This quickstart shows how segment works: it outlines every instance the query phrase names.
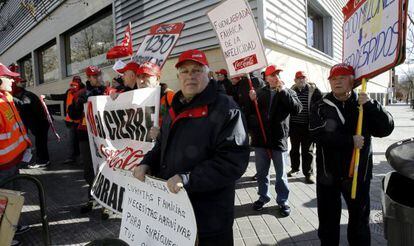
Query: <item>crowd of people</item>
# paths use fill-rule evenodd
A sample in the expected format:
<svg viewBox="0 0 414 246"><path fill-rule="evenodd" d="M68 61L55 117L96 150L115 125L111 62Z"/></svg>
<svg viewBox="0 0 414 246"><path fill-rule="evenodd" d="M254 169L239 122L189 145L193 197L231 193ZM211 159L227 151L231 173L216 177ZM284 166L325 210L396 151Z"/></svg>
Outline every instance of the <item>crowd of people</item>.
<svg viewBox="0 0 414 246"><path fill-rule="evenodd" d="M294 87L287 88L279 75L284 71L276 65L269 65L260 76L243 76L229 77L225 69L216 70L213 77L205 53L198 50L189 50L181 53L175 66L180 90L175 93L164 83L160 83L161 71L157 65L147 62L140 64L131 61L118 71L122 76L113 79L112 86L105 86L100 68L95 66L88 66L85 70L87 80L84 84L79 76L74 76L66 93L46 95L45 99L64 101L65 119L70 143L65 163L83 162L85 182L91 187L95 177L91 156L84 112L84 105L91 96L108 95L114 100L123 92L149 87L161 86L159 127L152 127L149 135L155 142L153 149L147 153L132 173L137 179L143 181L147 173L165 180L170 191L177 194L182 188L186 190L193 206L197 224L199 245L233 245L233 233L235 186L237 181L244 173L249 162L250 151L254 149L258 197L251 208L260 212L273 198L278 205L280 216L290 216L288 177L297 176L301 168L307 184L316 183L319 225L318 234L322 245L339 245L341 206L341 194L345 199L349 210L348 242L352 245L370 245L369 219L370 205L369 190L373 164L371 142L371 137L383 137L391 134L394 127L392 116L377 101L370 99L367 93L355 93L354 69L350 65L338 64L330 69L329 80L332 91L323 95L314 83L310 82L305 72L299 71L295 74ZM0 182L18 173L18 164L22 161L29 161L31 143L27 135L27 129L35 136L36 161L28 167L34 168L45 167L50 164L47 146L48 122L38 96L24 89L24 83L17 74L0 63ZM349 172L355 147L361 150L356 200L350 198L352 178ZM355 134L359 107L363 107L365 114L361 136ZM275 182L276 198L271 197L269 170L272 162L275 169ZM81 213L89 213L95 205L88 188L88 201L82 206ZM110 214L103 208L101 217L106 220ZM288 143L289 136L291 145L289 153ZM316 146L316 161L313 159ZM289 156L291 168L288 172Z"/></svg>

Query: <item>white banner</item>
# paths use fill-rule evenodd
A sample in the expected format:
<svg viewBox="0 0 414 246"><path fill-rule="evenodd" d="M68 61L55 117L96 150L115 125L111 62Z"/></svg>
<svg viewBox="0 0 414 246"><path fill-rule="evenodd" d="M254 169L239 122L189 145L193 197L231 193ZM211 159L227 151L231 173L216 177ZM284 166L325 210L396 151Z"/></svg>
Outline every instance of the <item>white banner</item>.
<svg viewBox="0 0 414 246"><path fill-rule="evenodd" d="M402 62L404 59L405 42L404 23L406 16L407 7L403 8L403 4L406 4L404 0L362 0L350 1L344 9L345 19L343 26L343 62L353 66L355 70L356 80L364 78L371 78L388 70Z"/></svg>
<svg viewBox="0 0 414 246"><path fill-rule="evenodd" d="M219 40L224 57L226 61L230 76L248 73L257 70L261 69L267 66L267 62L261 38L257 28L253 13L248 3L244 0L227 0L208 12L207 14Z"/></svg>
<svg viewBox="0 0 414 246"><path fill-rule="evenodd" d="M195 217L191 203L185 190L183 189L176 194L170 193L167 187L166 182L146 176L145 182L138 181L137 179L129 177L124 177L127 184L124 200L124 209L119 237L130 245L149 246L163 246L167 245L184 246L194 246L197 233L197 227Z"/></svg>
<svg viewBox="0 0 414 246"><path fill-rule="evenodd" d="M168 57L170 53L174 47L184 27L184 23L174 23L170 24L159 24L151 27L149 35L146 35L137 52L133 59L139 64L146 62L151 62L157 64L161 68L162 68Z"/></svg>
<svg viewBox="0 0 414 246"><path fill-rule="evenodd" d="M85 108L91 153L95 172L97 174L91 192L92 196L103 206L117 213L122 213L122 205L123 197L126 187L125 179L118 179L117 173L123 170L130 175L134 167L140 163L143 157L153 146L149 133L151 127L158 125L160 99L160 87L155 88L147 88L121 93L116 100L112 100L109 96L102 96L90 97Z"/></svg>

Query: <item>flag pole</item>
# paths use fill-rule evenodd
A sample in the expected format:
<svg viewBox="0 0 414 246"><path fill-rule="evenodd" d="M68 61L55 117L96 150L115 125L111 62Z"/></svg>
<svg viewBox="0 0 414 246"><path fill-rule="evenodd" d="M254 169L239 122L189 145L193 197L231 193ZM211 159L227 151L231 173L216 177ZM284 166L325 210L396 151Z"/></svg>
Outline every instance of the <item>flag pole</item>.
<svg viewBox="0 0 414 246"><path fill-rule="evenodd" d="M351 192L351 199L355 199L356 197L357 183L358 174L358 170L360 159L360 149L354 147L355 159L353 171L353 176ZM363 113L363 105L359 105L359 112L357 124L356 135L361 135L362 131ZM365 78L363 78L362 81L362 88L361 92L366 92L367 82Z"/></svg>

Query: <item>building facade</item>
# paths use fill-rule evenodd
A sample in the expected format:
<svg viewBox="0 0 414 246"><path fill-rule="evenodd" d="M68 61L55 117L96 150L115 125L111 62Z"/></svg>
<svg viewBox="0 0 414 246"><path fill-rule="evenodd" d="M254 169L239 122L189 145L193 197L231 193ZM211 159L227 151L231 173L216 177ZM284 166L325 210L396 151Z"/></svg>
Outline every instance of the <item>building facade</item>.
<svg viewBox="0 0 414 246"><path fill-rule="evenodd" d="M28 89L38 94L63 93L68 87L68 83L74 74L83 76L83 69L88 65L97 65L103 68L105 81L109 81L116 75L112 68L113 61L105 60L105 53L113 44L121 42L126 25L131 21L133 46L135 52L151 26L160 23L185 22L185 27L177 44L163 68L161 80L175 90L179 88L174 65L179 54L188 49L200 49L205 51L212 70L227 68L215 33L205 13L219 4L220 0L104 0L97 1L87 0L5 0L0 3L0 62L8 65L15 62L19 65L21 74L28 80ZM310 80L318 85L322 91L330 91L327 77L331 66L342 61L342 26L343 18L341 10L347 0L248 0L256 19L258 28L263 40L265 51L269 64L275 64L283 68L282 78L288 86L292 85L295 72L299 70L307 72ZM368 89L376 99L383 100L392 76L387 72L371 80ZM49 102L51 108L57 115L61 114L62 104Z"/></svg>

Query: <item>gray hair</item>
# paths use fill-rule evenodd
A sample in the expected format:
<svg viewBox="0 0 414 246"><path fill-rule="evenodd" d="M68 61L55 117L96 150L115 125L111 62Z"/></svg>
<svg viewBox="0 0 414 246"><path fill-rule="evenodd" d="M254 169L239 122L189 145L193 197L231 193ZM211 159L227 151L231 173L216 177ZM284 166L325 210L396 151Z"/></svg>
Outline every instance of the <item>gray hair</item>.
<svg viewBox="0 0 414 246"><path fill-rule="evenodd" d="M199 65L199 68L200 66L203 70L203 74L204 73L208 74L210 72L210 68L206 65ZM181 70L182 72L182 67L181 66L177 68L177 77L179 74Z"/></svg>

